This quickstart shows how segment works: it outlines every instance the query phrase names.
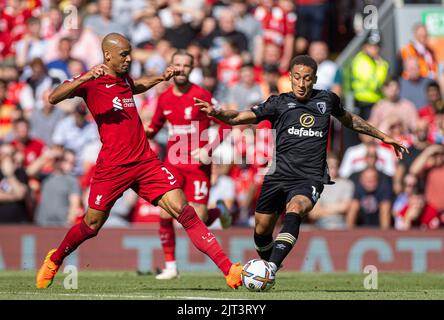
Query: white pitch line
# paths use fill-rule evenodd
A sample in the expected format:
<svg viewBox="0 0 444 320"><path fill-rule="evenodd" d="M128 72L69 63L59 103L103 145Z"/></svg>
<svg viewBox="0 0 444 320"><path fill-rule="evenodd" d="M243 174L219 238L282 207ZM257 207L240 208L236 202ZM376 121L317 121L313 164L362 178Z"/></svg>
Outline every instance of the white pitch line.
<svg viewBox="0 0 444 320"><path fill-rule="evenodd" d="M132 299L136 298L143 299L160 299L164 298L169 299L176 299L181 300L179 299L190 300L242 300L244 299L224 298L217 298L203 297L195 296L197 297L189 296L165 296L143 295L127 295L105 294L96 294L68 293L53 293L51 294L61 296L81 297L85 297L108 298L125 298ZM0 294L17 295L23 294L24 295L41 295L37 292L0 292ZM45 297L43 294L41 297Z"/></svg>

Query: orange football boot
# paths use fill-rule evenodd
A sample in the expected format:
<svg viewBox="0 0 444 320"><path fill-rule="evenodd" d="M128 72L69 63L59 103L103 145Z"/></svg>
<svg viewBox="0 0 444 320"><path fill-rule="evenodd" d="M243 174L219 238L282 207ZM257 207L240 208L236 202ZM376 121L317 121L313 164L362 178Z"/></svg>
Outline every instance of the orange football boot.
<svg viewBox="0 0 444 320"><path fill-rule="evenodd" d="M39 288L47 288L51 285L56 274L59 268L59 266L54 263L50 258L52 255L56 250L57 249L53 249L48 252L48 253L45 258L43 264L39 270L37 274L36 283L36 287Z"/></svg>
<svg viewBox="0 0 444 320"><path fill-rule="evenodd" d="M243 267L239 262L237 263L232 265L227 276L225 276L227 285L231 288L233 289L237 289L238 287L242 286L242 281L241 276Z"/></svg>

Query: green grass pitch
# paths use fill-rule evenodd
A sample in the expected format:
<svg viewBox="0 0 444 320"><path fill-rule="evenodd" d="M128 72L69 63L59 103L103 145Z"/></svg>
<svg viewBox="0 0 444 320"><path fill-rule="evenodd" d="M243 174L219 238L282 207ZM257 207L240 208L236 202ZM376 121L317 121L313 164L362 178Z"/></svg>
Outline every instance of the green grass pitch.
<svg viewBox="0 0 444 320"><path fill-rule="evenodd" d="M286 300L317 299L427 299L444 299L444 273L378 273L378 290L368 290L364 288L363 282L367 274L336 273L311 273L279 272L275 286L270 292L260 293L248 292L244 287L234 291L226 286L223 276L219 273L212 272L204 273L182 273L180 279L165 281L156 280L153 275L138 275L134 272L78 271L78 290L68 290L63 287L66 274L59 272L50 288L41 290L35 289L35 272L25 271L0 271L0 299L37 299L41 300L48 299L57 300L61 299L104 300L127 299L132 300L143 299L147 300L166 299L188 299L192 300L207 299L262 299L271 300L275 299Z"/></svg>

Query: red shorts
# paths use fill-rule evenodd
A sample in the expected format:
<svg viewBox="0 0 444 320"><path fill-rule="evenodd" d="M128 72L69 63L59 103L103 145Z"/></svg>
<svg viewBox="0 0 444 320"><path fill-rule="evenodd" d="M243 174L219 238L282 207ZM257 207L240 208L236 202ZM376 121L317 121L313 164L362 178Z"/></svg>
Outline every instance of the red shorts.
<svg viewBox="0 0 444 320"><path fill-rule="evenodd" d="M124 191L131 188L141 197L151 203L164 194L169 191L180 187L177 179L161 162L158 158L154 157L151 160L121 165L106 165L98 164L91 181L91 186L88 203L90 208L102 211L107 211L111 209L117 199L121 197Z"/></svg>
<svg viewBox="0 0 444 320"><path fill-rule="evenodd" d="M195 167L197 166L181 167L175 166L165 161L164 165L177 179L179 186L184 192L188 201L192 203L202 204L206 204L208 203L211 178L211 167L207 166Z"/></svg>

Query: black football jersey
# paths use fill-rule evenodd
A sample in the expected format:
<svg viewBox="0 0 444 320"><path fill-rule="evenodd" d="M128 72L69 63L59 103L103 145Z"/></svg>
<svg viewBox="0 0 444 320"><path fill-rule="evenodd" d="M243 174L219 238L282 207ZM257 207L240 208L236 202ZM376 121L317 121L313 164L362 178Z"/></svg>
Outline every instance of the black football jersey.
<svg viewBox="0 0 444 320"><path fill-rule="evenodd" d="M327 143L330 124L330 116L341 117L346 112L341 104L339 97L331 91L313 89L311 97L305 101L299 101L292 92L271 96L264 102L250 109L256 114L258 121L267 120L271 121L273 129L275 129L275 145L274 170L269 178L274 178L284 180L290 180L301 177L321 182L325 184L330 183L326 159Z"/></svg>

